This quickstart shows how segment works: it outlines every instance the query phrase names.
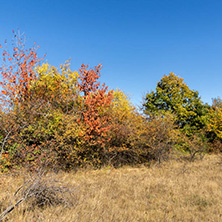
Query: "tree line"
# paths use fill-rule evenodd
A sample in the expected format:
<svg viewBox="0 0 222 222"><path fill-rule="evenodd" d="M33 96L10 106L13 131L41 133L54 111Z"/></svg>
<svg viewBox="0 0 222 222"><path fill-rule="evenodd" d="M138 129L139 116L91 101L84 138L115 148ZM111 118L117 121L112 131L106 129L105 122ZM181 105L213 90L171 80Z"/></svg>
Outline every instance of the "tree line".
<svg viewBox="0 0 222 222"><path fill-rule="evenodd" d="M200 97L198 92L189 88L182 78L172 73L163 76L157 84L156 90L147 93L140 111L132 104L126 94L120 90L110 90L105 84L100 82L102 64L91 68L83 63L78 71L71 71L69 60L57 68L45 62L37 55L37 47L26 48L24 38L15 34L10 48L7 44L1 45L2 55L2 63L0 67L1 80L0 101L0 169L4 171L25 166L31 169L41 166L54 167L66 170L88 165L99 167L105 165L120 166L126 164L150 163L152 161L164 161L173 151L194 155L198 153L220 151L222 136L222 102L220 98L213 99L212 105L204 104Z"/></svg>

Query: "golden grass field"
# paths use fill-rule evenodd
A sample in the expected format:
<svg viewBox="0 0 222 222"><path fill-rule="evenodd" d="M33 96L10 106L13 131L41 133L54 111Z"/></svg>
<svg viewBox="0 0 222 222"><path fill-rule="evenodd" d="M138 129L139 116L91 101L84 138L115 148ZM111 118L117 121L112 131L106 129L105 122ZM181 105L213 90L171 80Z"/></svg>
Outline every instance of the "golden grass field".
<svg viewBox="0 0 222 222"><path fill-rule="evenodd" d="M102 221L106 222L113 221L117 222L152 221L194 221L198 222L207 221L222 221L222 160L221 156L213 155L208 155L202 160L198 160L194 162L171 160L160 165L154 165L150 167L124 167L117 169L109 167L98 170L79 170L78 172L68 173L60 172L52 176L68 184L76 187L75 194L78 201L75 207L65 208L61 205L55 206L50 206L43 209L37 207L29 209L29 202L24 202L12 211L3 221L24 222L50 221L67 222L71 221L90 222ZM13 201L13 193L19 186L22 182L21 176L1 175L0 184L0 212L10 205L10 201Z"/></svg>

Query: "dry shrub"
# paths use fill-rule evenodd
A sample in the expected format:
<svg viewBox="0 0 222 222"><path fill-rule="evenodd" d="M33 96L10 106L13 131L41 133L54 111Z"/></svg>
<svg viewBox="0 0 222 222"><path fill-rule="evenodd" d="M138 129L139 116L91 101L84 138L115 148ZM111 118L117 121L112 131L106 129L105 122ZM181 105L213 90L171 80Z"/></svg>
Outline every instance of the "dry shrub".
<svg viewBox="0 0 222 222"><path fill-rule="evenodd" d="M28 181L25 189L23 189L22 194L24 196L29 196L30 198L29 200L30 204L33 208L37 207L41 207L42 208L48 206L63 205L64 207L68 207L75 206L78 202L76 197L75 192L77 188L70 188L69 186L65 185L60 181L54 180L53 176L49 176L43 177L42 175L38 174L37 176L33 177Z"/></svg>
<svg viewBox="0 0 222 222"><path fill-rule="evenodd" d="M140 154L141 158L144 158L144 161L151 160L157 161L160 163L168 159L171 152L178 138L179 134L178 128L177 130L174 123L174 117L170 114L167 113L163 116L149 116L143 123L143 129L138 140L135 142L135 146L137 150L138 153Z"/></svg>
<svg viewBox="0 0 222 222"><path fill-rule="evenodd" d="M75 207L78 203L78 199L76 193L78 187L72 187L65 185L60 181L56 180L53 175L46 174L45 171L40 170L36 173L31 175L25 175L23 179L23 183L16 191L13 196L13 203L4 210L0 215L0 221L4 219L7 215L23 202L26 201L28 205L27 210L35 210L37 206L37 208L44 208L50 206L55 206L60 205L64 208L71 207ZM3 199L0 205L5 206Z"/></svg>
<svg viewBox="0 0 222 222"><path fill-rule="evenodd" d="M209 145L209 150L210 152L214 152L217 153L222 152L222 141L219 139L214 139Z"/></svg>
<svg viewBox="0 0 222 222"><path fill-rule="evenodd" d="M158 115L153 116L145 117L140 114L135 112L131 112L127 120L117 126L110 131L111 135L110 147L115 147L115 149L110 148L111 151L105 155L106 161L109 165L116 166L131 165L143 163L150 164L151 161L156 161L160 163L168 159L169 155L177 140L178 140L179 132L174 123L174 117L170 114L167 113L163 116Z"/></svg>
<svg viewBox="0 0 222 222"><path fill-rule="evenodd" d="M209 149L208 146L208 142L204 135L205 135L204 132L200 132L197 134L198 133L189 136L181 134L178 144L178 150L180 151L181 155L180 154L180 159L187 160L191 162L192 162L198 159L202 160Z"/></svg>

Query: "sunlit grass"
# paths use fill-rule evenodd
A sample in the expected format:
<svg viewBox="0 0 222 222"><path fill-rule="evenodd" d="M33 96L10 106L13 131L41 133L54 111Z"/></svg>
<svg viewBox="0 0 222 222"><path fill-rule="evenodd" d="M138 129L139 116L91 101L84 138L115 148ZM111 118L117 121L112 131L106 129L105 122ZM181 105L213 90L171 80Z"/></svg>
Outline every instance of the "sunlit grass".
<svg viewBox="0 0 222 222"><path fill-rule="evenodd" d="M28 202L23 203L8 215L5 221L91 221L162 221L222 221L222 191L221 187L222 181L222 161L220 156L212 155L208 155L201 161L189 162L172 160L161 165L155 165L148 168L142 166L137 168L125 167L118 169L108 167L98 170L82 170L75 173L67 173L61 172L53 176L67 184L78 188L75 190L78 201L76 207L65 208L61 205L48 207L41 209L37 207L33 209L29 208ZM2 212L9 204L13 199L13 193L19 186L22 182L21 176L2 175L0 182L0 211Z"/></svg>

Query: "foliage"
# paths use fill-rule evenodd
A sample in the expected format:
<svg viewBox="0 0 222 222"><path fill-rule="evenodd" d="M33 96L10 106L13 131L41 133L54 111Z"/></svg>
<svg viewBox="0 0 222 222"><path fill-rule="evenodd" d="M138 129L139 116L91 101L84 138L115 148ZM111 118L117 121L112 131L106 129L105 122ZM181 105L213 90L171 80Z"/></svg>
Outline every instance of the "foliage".
<svg viewBox="0 0 222 222"><path fill-rule="evenodd" d="M213 99L213 101L212 105L209 109L207 126L208 136L210 140L212 143L212 148L215 150L221 150L222 132L222 101L219 96L218 98Z"/></svg>
<svg viewBox="0 0 222 222"><path fill-rule="evenodd" d="M24 39L23 36L17 36L15 33L12 46L14 47L11 53L7 47L7 43L5 43L4 49L2 45L3 50L2 55L3 60L0 69L1 77L2 75L0 98L1 104L1 109L0 118L1 124L0 129L2 138L1 143L0 158L6 152L15 159L16 154L18 150L16 150L19 143L20 147L19 133L27 126L27 117L26 113L30 112L26 109L27 105L31 99L31 95L30 88L31 82L35 79L34 66L41 60L37 58L36 48L25 49Z"/></svg>
<svg viewBox="0 0 222 222"><path fill-rule="evenodd" d="M104 140L107 140L107 133L110 127L108 123L110 119L108 111L113 99L112 91L107 92L108 88L105 84L101 85L97 80L100 75L101 64L93 69L95 70L91 69L87 70L88 66L82 65L81 69L79 70L81 74L80 77L81 82L79 88L84 94L82 104L83 109L82 110L82 117L83 121L86 125L85 138L89 144L95 146L99 145L104 146Z"/></svg>
<svg viewBox="0 0 222 222"><path fill-rule="evenodd" d="M112 164L117 165L148 162L151 160L155 160L160 162L166 159L170 153L171 150L176 142L179 132L176 127L173 115L169 113L165 113L165 116L160 116L150 115L149 117L141 115L130 102L125 94L119 90L114 91L114 104L112 108L112 117L113 121L112 126L110 132L110 147L111 153L109 153L109 159L112 159Z"/></svg>
<svg viewBox="0 0 222 222"><path fill-rule="evenodd" d="M36 79L32 83L30 88L33 101L35 105L32 109L31 113L27 115L29 118L34 115L35 120L35 124L29 127L24 130L23 141L25 141L27 146L32 147L35 149L35 153L39 155L41 161L47 160L47 162L51 163L55 163L58 159L59 154L62 153L58 149L58 141L56 136L58 133L59 128L64 127L64 116L74 115L74 116L78 115L78 89L77 85L78 79L78 72L72 72L69 67L70 63L66 63L63 65L61 65L60 70L48 64L42 64L42 66L36 67ZM30 154L33 154L34 150L32 149ZM50 154L50 158L46 157ZM31 104L29 101L29 105Z"/></svg>
<svg viewBox="0 0 222 222"><path fill-rule="evenodd" d="M174 116L170 113L166 112L164 116L160 115L150 115L143 124L145 124L143 130L139 139L135 144L136 148L140 151L142 156L143 156L149 160L154 160L159 162L160 163L163 161L168 159L169 155L174 148L174 146L178 141L179 135L180 137L180 132L177 128L175 124L175 120Z"/></svg>
<svg viewBox="0 0 222 222"><path fill-rule="evenodd" d="M202 130L197 133L193 134L190 136L188 136L184 134L180 134L180 136L176 145L177 151L179 151L179 154L182 154L182 159L186 159L190 161L191 162L198 158L199 156L199 159L203 159L204 155L209 151L209 147L208 140L206 137L206 132Z"/></svg>
<svg viewBox="0 0 222 222"><path fill-rule="evenodd" d="M50 103L51 107L55 109L59 110L64 113L68 113L73 108L75 102L78 95L78 89L77 85L79 74L75 71L76 72L71 71L70 67L70 63L67 61L66 63L61 65L60 70L53 66L51 66L47 63L45 63L40 66L35 68L37 77L32 83L30 91L32 92L33 97L38 100L41 99L42 101Z"/></svg>
<svg viewBox="0 0 222 222"><path fill-rule="evenodd" d="M136 135L138 131L135 131L133 126L137 124L138 118L139 117L134 106L131 103L128 97L120 90L115 90L113 93L113 98L112 105L110 109L110 118L111 116L110 125L110 129L108 133L108 136L110 139L107 144L108 148L108 152L105 153L105 162L112 165L117 166L124 164L129 164L138 161L138 157L132 146L131 141L132 135Z"/></svg>
<svg viewBox="0 0 222 222"><path fill-rule="evenodd" d="M153 160L161 162L168 157L175 144L182 149L187 146L189 150L194 150L193 145L199 149L200 140L195 138L205 126L207 118L211 118L207 124L209 134L210 133L220 140L220 123L221 101L217 99L211 109L202 103L197 91L192 90L184 83L183 79L171 73L163 77L157 85L156 92L148 93L143 104L146 115L140 113L132 104L126 94L119 90L109 90L107 86L99 81L102 67L100 64L92 68L83 64L78 71L71 71L69 60L57 68L47 63L40 64L35 48L26 50L23 36L14 35L13 52L9 51L6 44L3 50L3 62L0 70L2 75L0 99L0 167L3 171L15 167L26 166L33 171L42 166L46 166L67 169L86 165L101 166L105 164L116 166L146 162ZM184 142L179 141L182 136L181 131L185 133ZM207 117L207 109L211 110Z"/></svg>
<svg viewBox="0 0 222 222"><path fill-rule="evenodd" d="M211 109L210 107L209 116L207 127L210 133L211 131L218 139L222 139L222 102L220 98L218 96L218 98L213 100L213 103Z"/></svg>
<svg viewBox="0 0 222 222"><path fill-rule="evenodd" d="M125 150L127 147L127 141L130 136L130 124L135 116L135 108L130 102L128 98L123 92L119 90L115 90L113 93L113 100L111 110L111 115L112 121L111 128L109 132L110 141L109 146L110 151L113 150Z"/></svg>
<svg viewBox="0 0 222 222"><path fill-rule="evenodd" d="M0 69L2 80L0 84L2 88L1 91L1 99L0 97L2 107L14 106L26 100L30 95L29 87L32 80L35 79L34 67L40 60L37 56L36 50L34 47L29 49L25 49L25 41L23 36L17 36L15 33L12 45L13 45L13 52L11 53L7 47L7 41L5 44L2 55L3 59L2 65ZM3 47L1 44L0 46L2 49Z"/></svg>
<svg viewBox="0 0 222 222"><path fill-rule="evenodd" d="M145 111L148 115L161 112L163 115L167 110L176 115L176 122L179 128L183 129L188 135L193 133L195 131L201 129L205 126L206 122L206 111L207 111L206 107L201 100L197 91L191 90L189 88L183 81L183 79L173 73L171 73L162 77L160 82L157 83L156 92L152 91L146 95L144 104L143 104Z"/></svg>

